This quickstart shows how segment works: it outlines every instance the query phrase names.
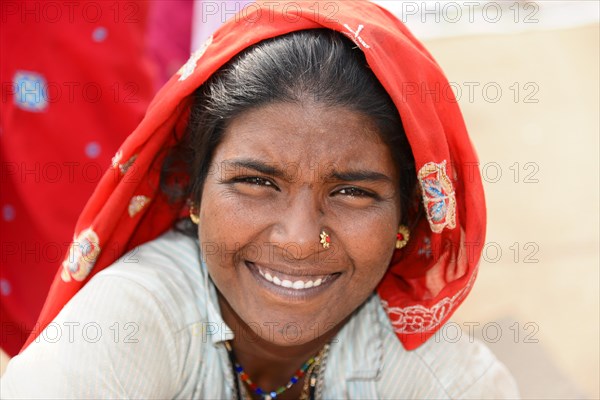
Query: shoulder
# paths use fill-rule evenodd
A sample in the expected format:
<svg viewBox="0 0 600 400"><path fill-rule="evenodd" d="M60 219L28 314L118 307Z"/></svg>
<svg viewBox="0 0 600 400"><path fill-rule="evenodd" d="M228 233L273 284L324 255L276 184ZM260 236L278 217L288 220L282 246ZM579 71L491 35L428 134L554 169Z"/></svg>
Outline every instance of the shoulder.
<svg viewBox="0 0 600 400"><path fill-rule="evenodd" d="M201 272L199 249L195 240L178 232L170 231L158 238L133 249L108 268L98 273L80 293L85 296L84 290L95 291L111 285L126 286L128 290L119 292L117 296L120 300L133 303L137 306L151 305L157 308L170 323L172 330L176 332L201 320L199 301L204 299L207 288Z"/></svg>
<svg viewBox="0 0 600 400"><path fill-rule="evenodd" d="M196 242L180 234L170 232L157 239L134 249L111 266L95 275L67 304L54 320L25 351L11 360L2 379L3 395L22 397L50 396L79 398L86 397L168 398L179 391L186 375L185 367L191 339L189 325L203 318L197 301L203 290Z"/></svg>
<svg viewBox="0 0 600 400"><path fill-rule="evenodd" d="M515 381L510 373L485 344L484 344L463 332L452 338L445 338L441 335L436 335L429 340L414 352L424 367L431 371L431 377L438 382L440 387L449 398L456 399L513 399L519 397Z"/></svg>
<svg viewBox="0 0 600 400"><path fill-rule="evenodd" d="M379 312L383 339L391 350L385 352L381 374L382 388L386 388L389 396L401 385L403 395L405 391L412 398L485 399L514 399L519 397L515 381L507 369L484 344L463 332L457 327L457 334L450 337L439 332L445 332L443 328L435 335L417 349L408 351L403 348L396 335L382 307ZM404 382L398 381L400 376ZM396 381L395 385L388 384Z"/></svg>
<svg viewBox="0 0 600 400"><path fill-rule="evenodd" d="M381 304L378 296L374 295L357 311L340 332L331 346L330 356L326 363L325 376L325 397L338 398L370 398L393 399L399 398L414 399L428 398L449 399L518 398L518 392L514 381L510 374L487 347L463 334L455 340L445 340L439 335L433 337L417 349L412 351L405 350L399 340Z"/></svg>

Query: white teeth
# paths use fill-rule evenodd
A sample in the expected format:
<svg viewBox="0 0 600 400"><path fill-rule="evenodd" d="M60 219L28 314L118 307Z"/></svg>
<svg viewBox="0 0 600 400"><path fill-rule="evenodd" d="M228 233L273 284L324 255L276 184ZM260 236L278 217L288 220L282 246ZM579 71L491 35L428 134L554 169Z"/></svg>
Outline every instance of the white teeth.
<svg viewBox="0 0 600 400"><path fill-rule="evenodd" d="M298 280L294 282L292 286L294 290L295 289L304 289L305 287L305 283L302 281ZM312 284L312 281L311 282Z"/></svg>
<svg viewBox="0 0 600 400"><path fill-rule="evenodd" d="M276 276L272 275L268 272L264 272L258 268L260 275L264 277L268 281L273 283L276 285L297 290L308 289L314 287L320 286L326 279L319 278L314 281L311 280L307 281L297 280L293 282L289 280L285 279L281 279Z"/></svg>

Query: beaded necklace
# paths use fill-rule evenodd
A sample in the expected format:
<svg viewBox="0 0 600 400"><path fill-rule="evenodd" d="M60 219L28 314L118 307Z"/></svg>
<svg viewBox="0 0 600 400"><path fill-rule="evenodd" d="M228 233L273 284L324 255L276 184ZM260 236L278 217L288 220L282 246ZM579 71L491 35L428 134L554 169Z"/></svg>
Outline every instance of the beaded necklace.
<svg viewBox="0 0 600 400"><path fill-rule="evenodd" d="M325 357L328 352L329 344L326 344L316 357L312 357L300 367L285 386L281 386L276 390L269 392L265 391L256 385L245 372L242 367L237 361L233 352L230 342L226 340L225 344L231 363L234 374L245 383L252 390L264 400L276 399L282 393L289 389L305 375L307 375L303 388L301 398L306 399L314 400L316 388L321 366L321 360ZM237 378L235 380L237 395L238 400L241 400L241 392Z"/></svg>

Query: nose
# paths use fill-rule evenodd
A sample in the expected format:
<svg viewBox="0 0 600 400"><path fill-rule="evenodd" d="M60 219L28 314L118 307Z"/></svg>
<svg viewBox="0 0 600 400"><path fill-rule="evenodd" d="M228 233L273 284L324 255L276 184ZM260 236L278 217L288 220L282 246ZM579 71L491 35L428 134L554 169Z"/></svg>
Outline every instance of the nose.
<svg viewBox="0 0 600 400"><path fill-rule="evenodd" d="M287 206L280 215L273 231L272 239L279 247L283 249L287 256L296 260L301 260L309 258L319 252L322 248L320 244L320 234L322 230L322 216L321 207L312 190L306 189L291 198Z"/></svg>

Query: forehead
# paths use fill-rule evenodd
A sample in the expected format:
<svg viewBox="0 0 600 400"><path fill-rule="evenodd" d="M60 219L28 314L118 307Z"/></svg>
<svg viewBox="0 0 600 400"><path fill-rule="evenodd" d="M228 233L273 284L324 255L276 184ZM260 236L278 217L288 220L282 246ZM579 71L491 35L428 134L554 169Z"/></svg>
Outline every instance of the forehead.
<svg viewBox="0 0 600 400"><path fill-rule="evenodd" d="M384 170L393 165L388 147L382 140L374 120L366 115L344 107L329 107L312 103L274 103L248 110L231 120L225 130L225 135L215 154L215 159L225 160L237 157L250 157L278 163L293 163L309 166L316 164L333 163L345 168L364 167L377 168L383 172L392 173Z"/></svg>

